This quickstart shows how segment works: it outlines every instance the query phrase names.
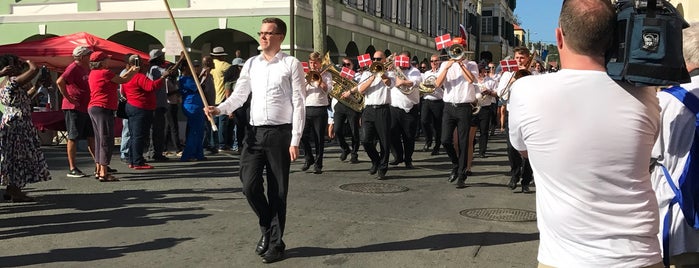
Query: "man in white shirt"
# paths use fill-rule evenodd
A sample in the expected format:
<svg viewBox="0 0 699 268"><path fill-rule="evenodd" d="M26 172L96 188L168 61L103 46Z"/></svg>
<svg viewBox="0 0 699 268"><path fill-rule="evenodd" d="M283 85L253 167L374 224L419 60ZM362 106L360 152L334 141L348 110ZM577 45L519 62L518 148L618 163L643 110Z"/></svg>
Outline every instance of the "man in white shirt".
<svg viewBox="0 0 699 268"><path fill-rule="evenodd" d="M388 167L388 162L390 151L390 111L389 107L390 99L390 90L393 83L384 69L384 72L374 73L367 71L363 72L360 81L364 81L359 84L357 89L352 89L352 91L357 91L365 96L365 107L362 114L362 143L368 156L372 160L372 165L369 171L371 175L378 173L378 179L383 180L385 178ZM379 50L374 53L372 61L377 63L385 64L386 58L383 52ZM381 150L380 154L376 148L376 143L377 139ZM352 92L348 91L343 93L343 97L347 97Z"/></svg>
<svg viewBox="0 0 699 268"><path fill-rule="evenodd" d="M402 79L397 75L395 75L395 86L391 89L390 96L391 101L390 105L391 121L390 127L391 137L391 150L395 157L394 161L390 162L391 165L397 165L404 161L407 169L413 169L412 158L415 145L415 136L417 128L418 118L418 106L420 98L420 92L414 88L422 81L420 70L409 64L405 67L398 66L400 61L396 60L394 67L396 69L393 73L402 71L406 79ZM404 51L400 55L410 59L410 52ZM401 93L401 88L410 94Z"/></svg>
<svg viewBox="0 0 699 268"><path fill-rule="evenodd" d="M328 72L320 73L321 69L321 54L318 52L312 52L309 56L309 70L320 74L320 81L306 81L308 82L305 88L306 92L305 104L306 114L304 132L301 142L305 153L305 162L302 167L302 171L308 170L311 165L314 165L314 174L322 174L323 155L328 118L327 108L329 103L328 94L328 89L332 88L332 75ZM311 144L311 140L315 145L315 159Z"/></svg>
<svg viewBox="0 0 699 268"><path fill-rule="evenodd" d="M441 128L442 120L442 116L444 108L443 96L444 92L442 87L436 87L433 93L424 95L421 107L421 120L422 126L425 136L425 144L423 147L423 151L433 150L432 151L431 155L438 155L441 144L441 137L442 133ZM426 71L423 75L423 81L427 80L428 78L436 80L441 62L439 54L432 54L430 60L431 69ZM434 141L434 147L431 148L433 139Z"/></svg>
<svg viewBox="0 0 699 268"><path fill-rule="evenodd" d="M441 140L445 150L452 163L452 169L448 181L451 182L457 181L456 188L466 188L465 181L467 177L466 171L468 159L468 140L470 124L472 114L473 104L476 100L476 94L474 84L479 71L476 63L472 61L465 63L461 60L450 60L441 64L440 68L440 72L436 80L436 86L444 88L444 109L442 121L442 135ZM455 128L457 131L459 148L459 152L456 152L453 137ZM452 40L455 43L465 45L465 40L457 37Z"/></svg>
<svg viewBox="0 0 699 268"><path fill-rule="evenodd" d="M676 186L679 185L679 180L689 157L689 151L694 141L696 115L674 96L665 92L658 92L658 97L661 109L661 126L659 136L653 148L653 157L666 168ZM693 229L686 221L678 203L673 206L671 223L669 227L664 226L664 218L667 213L670 202L676 195L670 186L661 167L656 165L651 175L651 180L659 203L660 231L657 238L662 242L662 230L669 228L670 245L668 250L671 264L678 268L683 268L687 265L699 263L699 231ZM683 53L688 71L691 76L691 83L680 85L690 93L699 96L699 51L695 48L699 40L699 22L693 22L690 27L683 30ZM699 161L695 158L691 161Z"/></svg>
<svg viewBox="0 0 699 268"><path fill-rule="evenodd" d="M303 131L305 115L305 79L302 65L297 59L282 52L280 46L286 35L286 24L279 18L264 18L258 35L262 54L248 59L242 70L233 92L225 101L216 107L210 106L205 109L208 115L229 114L243 105L251 94L250 130L247 135L240 162L240 173L244 193L249 203L258 217L262 235L255 250L265 264L281 260L284 256L285 245L282 239L285 226L290 163L298 157L299 151L298 147ZM263 173L267 174L267 186L269 195L265 197Z"/></svg>
<svg viewBox="0 0 699 268"><path fill-rule="evenodd" d="M529 185L533 179L533 174L529 160L521 156L517 150L511 144L508 133L509 129L506 123L506 136L508 160L511 168L510 172L511 176L508 186L511 190L515 190L518 183L521 177L522 193L530 193ZM509 101L510 89L516 72L512 71L502 72L499 84L498 83L497 93L505 102ZM514 49L514 58L517 63L520 70L524 70L528 69L528 65L531 56L528 48L521 46ZM509 116L509 110L505 109L504 112Z"/></svg>
<svg viewBox="0 0 699 268"><path fill-rule="evenodd" d="M332 99L333 115L333 122L336 123L333 130L342 151L340 157L340 161L345 161L348 155L351 155L349 162L353 164L359 163L358 156L358 150L360 145L359 130L360 128L359 121L361 113L356 111L334 98ZM342 66L351 70L354 70L354 65L350 58L346 57L343 57L342 62ZM350 129L352 146L350 147L345 140L345 120ZM353 78L356 83L361 76L361 72L357 72L354 78Z"/></svg>
<svg viewBox="0 0 699 268"><path fill-rule="evenodd" d="M557 46L563 69L557 73L524 77L513 83L509 103L509 134L512 145L530 160L537 182L536 204L537 210L537 223L540 234L538 255L539 267L662 267L659 243L656 236L658 232L658 205L651 183L648 169L651 152L660 124L660 109L654 88L646 87L634 87L611 80L605 70L605 53L613 37L610 33L615 31L616 13L609 0L566 0L563 4L556 33Z"/></svg>

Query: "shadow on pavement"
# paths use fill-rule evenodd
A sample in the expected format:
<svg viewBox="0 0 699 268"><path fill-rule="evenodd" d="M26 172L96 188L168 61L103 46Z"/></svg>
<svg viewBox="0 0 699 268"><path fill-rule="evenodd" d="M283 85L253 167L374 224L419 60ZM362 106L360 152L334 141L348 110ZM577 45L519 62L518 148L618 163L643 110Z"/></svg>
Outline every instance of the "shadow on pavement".
<svg viewBox="0 0 699 268"><path fill-rule="evenodd" d="M352 248L333 248L311 247L301 247L289 249L286 252L287 258L297 258L323 256L354 253L366 253L413 250L428 250L432 251L472 246L480 245L485 246L534 241L539 239L539 233L516 233L494 232L482 232L480 233L457 233L433 235L418 239L375 244Z"/></svg>

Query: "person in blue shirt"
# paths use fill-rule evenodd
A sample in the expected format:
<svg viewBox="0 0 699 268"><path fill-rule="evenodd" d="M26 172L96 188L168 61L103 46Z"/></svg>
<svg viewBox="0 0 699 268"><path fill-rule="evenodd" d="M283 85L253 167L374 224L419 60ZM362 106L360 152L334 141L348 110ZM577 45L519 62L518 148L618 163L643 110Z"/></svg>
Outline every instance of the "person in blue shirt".
<svg viewBox="0 0 699 268"><path fill-rule="evenodd" d="M193 76L187 64L182 64L181 70L182 74L178 81L179 89L182 99L183 112L187 119L187 125L185 145L180 161L200 161L205 159L203 152L203 145L205 130L205 122L206 118L203 110L204 106ZM201 73L201 62L195 59L192 64L195 68L195 73Z"/></svg>

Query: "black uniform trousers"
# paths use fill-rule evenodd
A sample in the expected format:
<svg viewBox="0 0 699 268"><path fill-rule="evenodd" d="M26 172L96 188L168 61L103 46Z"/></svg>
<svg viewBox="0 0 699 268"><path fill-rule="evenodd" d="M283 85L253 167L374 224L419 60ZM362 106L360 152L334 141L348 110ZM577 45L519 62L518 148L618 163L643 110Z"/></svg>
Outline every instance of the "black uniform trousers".
<svg viewBox="0 0 699 268"><path fill-rule="evenodd" d="M436 142L435 147L438 150L441 144L442 130L442 120L444 108L444 104L443 100L431 100L423 99L421 109L421 122L423 130L425 137L426 144L431 144L433 140L433 136Z"/></svg>
<svg viewBox="0 0 699 268"><path fill-rule="evenodd" d="M373 165L380 171L386 172L388 168L389 157L390 153L390 111L388 103L383 105L366 105L362 114L362 142L365 150ZM377 139L381 150L380 154L376 148L376 143Z"/></svg>
<svg viewBox="0 0 699 268"><path fill-rule="evenodd" d="M442 144L452 163L452 170L461 178L466 179L466 169L468 161L468 140L472 114L472 105L469 103L457 103L457 104L445 102L442 124ZM456 152L453 141L453 135L455 128L457 131L459 147L459 152Z"/></svg>
<svg viewBox="0 0 699 268"><path fill-rule="evenodd" d="M403 109L391 106L390 108L391 118L391 150L397 160L403 160L407 163L411 163L415 145L415 138L418 119L418 108L416 104L407 114Z"/></svg>
<svg viewBox="0 0 699 268"><path fill-rule="evenodd" d="M328 119L327 106L306 106L305 125L301 141L305 156L305 161L309 163L315 163L315 168L322 168L323 164L323 156ZM315 142L315 159L314 157L313 150L311 146L311 141Z"/></svg>
<svg viewBox="0 0 699 268"><path fill-rule="evenodd" d="M270 247L284 248L285 246L282 240L285 225L290 165L289 145L290 147L292 126L289 124L273 126L252 126L246 136L240 162L240 176L243 187L243 192L253 210L258 217L261 231L263 235L270 235ZM265 194L263 173L266 173L267 181L267 197Z"/></svg>
<svg viewBox="0 0 699 268"><path fill-rule="evenodd" d="M478 140L479 144L479 154L484 155L486 151L489 136L489 132L491 120L491 105L487 106L483 106L478 113L473 116L472 126L478 127L480 135Z"/></svg>
<svg viewBox="0 0 699 268"><path fill-rule="evenodd" d="M510 165L511 169L511 179L515 184L519 182L520 178L522 179L522 185L529 185L533 179L533 172L528 158L524 158L519 152L519 151L512 146L509 135L509 125L506 129L507 152Z"/></svg>
<svg viewBox="0 0 699 268"><path fill-rule="evenodd" d="M356 159L360 144L359 131L359 121L361 113L355 111L343 104L339 102L334 107L333 122L334 120L334 130L336 138L343 152L351 153L352 157ZM352 148L350 148L345 139L345 122L346 120L351 132L351 136Z"/></svg>

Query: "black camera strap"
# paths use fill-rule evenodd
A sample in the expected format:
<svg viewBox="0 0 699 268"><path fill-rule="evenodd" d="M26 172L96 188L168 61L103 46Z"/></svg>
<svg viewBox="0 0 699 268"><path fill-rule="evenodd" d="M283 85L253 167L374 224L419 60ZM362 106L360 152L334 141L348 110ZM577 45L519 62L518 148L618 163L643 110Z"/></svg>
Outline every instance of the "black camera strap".
<svg viewBox="0 0 699 268"><path fill-rule="evenodd" d="M699 68L695 69L690 72L689 73L690 77L693 77L699 75Z"/></svg>

